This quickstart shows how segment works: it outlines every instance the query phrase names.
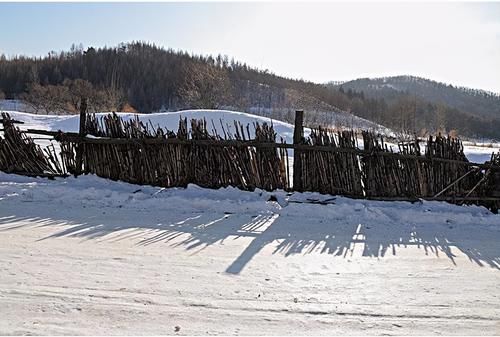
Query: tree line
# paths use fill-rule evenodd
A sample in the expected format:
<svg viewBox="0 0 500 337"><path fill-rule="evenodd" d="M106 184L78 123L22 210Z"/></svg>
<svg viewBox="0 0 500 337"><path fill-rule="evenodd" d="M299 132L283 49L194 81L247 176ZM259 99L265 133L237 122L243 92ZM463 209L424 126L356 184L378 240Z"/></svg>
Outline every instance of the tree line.
<svg viewBox="0 0 500 337"><path fill-rule="evenodd" d="M436 104L401 93L391 99L366 97L363 92L279 76L269 71L256 68L221 55L215 56L194 55L187 52L161 48L153 44L142 42L133 42L112 47L96 48L92 47L72 46L70 50L57 53L52 52L43 57L31 57L19 56L8 58L4 55L0 56L0 98L23 99L41 112L72 113L78 111L75 98L84 90L89 95L89 107L96 111L131 111L146 112L199 108L209 109L228 108L251 112L290 121L293 116L290 112L296 109L307 109L310 122L323 123L328 122L328 113L342 110L397 130L416 133L457 130L461 135L500 138L499 122L495 120L476 117L444 104Z"/></svg>

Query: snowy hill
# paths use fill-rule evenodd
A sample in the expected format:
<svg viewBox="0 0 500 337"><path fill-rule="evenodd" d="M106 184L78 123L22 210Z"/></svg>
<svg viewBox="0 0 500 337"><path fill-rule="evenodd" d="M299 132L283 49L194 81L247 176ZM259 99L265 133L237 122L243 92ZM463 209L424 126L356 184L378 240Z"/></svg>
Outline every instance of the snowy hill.
<svg viewBox="0 0 500 337"><path fill-rule="evenodd" d="M135 118L136 114L144 123L151 123L155 126L158 125L167 129L177 131L179 118L187 118L206 119L209 130L213 130L212 121L218 134L223 134L221 122L226 131L234 131L234 121L238 121L244 125L250 124L251 125L256 122L263 123L272 123L277 134L277 141L280 141L280 137L288 143L293 143L293 125L285 122L273 120L269 118L246 113L226 110L186 110L184 111L146 114L118 113L118 115L126 119ZM71 132L78 132L79 124L79 115L44 115L34 114L12 111L7 111L12 118L25 122L18 126L22 129L35 129ZM464 152L470 161L481 163L490 159L491 153L499 150L500 144L494 143L480 144L482 143L464 143ZM363 123L358 123L358 120L352 120L353 124L360 129L367 129ZM393 132L389 129L381 127L378 131L382 131L386 135L393 135ZM388 145L393 147L394 152L398 150L397 145L388 142ZM306 128L304 133L306 137L310 131ZM253 137L252 128L250 128L251 137ZM102 113L97 116L103 116L107 113Z"/></svg>
<svg viewBox="0 0 500 337"><path fill-rule="evenodd" d="M224 110L184 110L186 111L145 114L119 113L117 114L125 120L135 118L137 115L141 121L170 130L177 131L180 118L197 119L206 118L209 130L213 130L212 121L218 134L223 134L221 123L226 131L234 131L234 125L233 121L237 121L245 126L256 122L261 123L272 123L277 134L277 138L281 137L289 143L293 142L293 125L283 122L260 116L239 112ZM12 118L25 122L19 126L23 129L31 128L36 129L71 132L78 132L79 128L79 115L44 115L25 113L13 111L7 111ZM101 113L96 116L102 116L107 115L107 113ZM253 131L251 127L249 131Z"/></svg>
<svg viewBox="0 0 500 337"><path fill-rule="evenodd" d="M359 92L362 91L369 97L384 98L388 100L402 93L408 93L434 103L444 103L473 116L490 119L497 118L500 113L500 94L477 89L458 87L423 78L412 76L393 76L395 77L371 78L366 78L349 81L341 84L344 89L352 89Z"/></svg>
<svg viewBox="0 0 500 337"><path fill-rule="evenodd" d="M180 118L197 119L205 118L210 132L214 127L218 134L223 134L222 125L226 131L234 131L234 121L237 121L244 125L256 123L272 123L277 134L277 141L281 137L288 143L293 143L293 125L285 122L274 120L268 117L248 113L226 110L186 110L182 111L146 114L118 113L119 116L125 119L130 119L138 116L140 120L146 123L177 131ZM26 124L20 125L21 129L36 129L71 132L78 132L79 126L79 115L45 115L35 114L13 111L5 111L10 114L12 118L22 121ZM387 135L391 135L392 131L381 126L363 119L346 113L332 113L332 124L340 128L346 127L350 127L362 129L374 129ZM108 113L101 113L96 116L103 116ZM305 134L309 134L309 129L306 128ZM254 131L250 128L251 133Z"/></svg>
<svg viewBox="0 0 500 337"><path fill-rule="evenodd" d="M343 129L341 128L372 130L382 134L393 135L394 133L391 129L366 119L331 106L330 109L316 110L306 110L305 115L305 123L314 126L318 124ZM294 110L285 108L279 109L275 108L269 109L256 107L248 109L248 112L255 115L267 117L275 115L282 116L283 121L284 120L292 121Z"/></svg>

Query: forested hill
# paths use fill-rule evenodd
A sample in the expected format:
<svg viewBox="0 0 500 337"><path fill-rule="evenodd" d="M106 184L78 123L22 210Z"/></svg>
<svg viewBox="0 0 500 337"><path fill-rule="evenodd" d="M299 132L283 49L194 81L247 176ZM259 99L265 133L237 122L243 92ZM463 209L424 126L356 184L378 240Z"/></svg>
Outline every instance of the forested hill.
<svg viewBox="0 0 500 337"><path fill-rule="evenodd" d="M143 112L157 111L161 109L174 110L190 108L217 108L229 106L245 109L251 107L274 108L305 106L305 108L319 110L330 110L335 109L327 102L335 102L334 97L327 96L343 95L328 90L324 86L308 82L289 79L275 75L265 70L259 70L219 55L218 57L193 55L181 51L167 50L147 43L130 43L111 48L85 49L74 47L68 52L52 53L42 58L17 57L12 59L2 57L0 61L0 88L7 98L17 98L24 93L29 92L32 82L43 86L52 85L62 85L65 80L83 79L88 81L96 88L112 90L121 98L119 104L126 102L138 111Z"/></svg>
<svg viewBox="0 0 500 337"><path fill-rule="evenodd" d="M328 114L338 111L345 111L400 131L417 132L455 131L465 136L500 138L500 124L495 113L476 114L451 106L445 102L437 102L398 91L388 96L367 95L362 91L331 85L320 84L278 76L267 70L261 70L222 56L200 56L158 47L149 43L135 42L112 47L96 48L72 47L70 51L57 53L52 52L41 58L19 57L7 58L3 54L0 58L0 97L23 99L42 112L70 113L77 111L73 99L75 92L85 91L92 96L91 105L96 110L118 110L146 112L198 108L228 108L259 113L291 122L294 109L304 109L309 123L329 123Z"/></svg>
<svg viewBox="0 0 500 337"><path fill-rule="evenodd" d="M403 93L413 95L433 103L442 103L461 110L470 114L480 116L487 118L498 118L500 115L500 94L471 88L451 86L452 85L414 76L393 76L395 77L373 78L364 78L346 82L340 85L345 89L351 89L355 91L362 92L368 97L379 98L384 98L387 100L395 99Z"/></svg>

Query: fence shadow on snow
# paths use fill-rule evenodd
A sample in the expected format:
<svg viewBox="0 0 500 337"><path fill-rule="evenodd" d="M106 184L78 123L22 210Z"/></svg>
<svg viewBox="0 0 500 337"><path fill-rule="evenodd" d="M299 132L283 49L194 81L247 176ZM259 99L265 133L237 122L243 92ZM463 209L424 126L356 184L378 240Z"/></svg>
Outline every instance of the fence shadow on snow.
<svg viewBox="0 0 500 337"><path fill-rule="evenodd" d="M437 202L416 208L412 204L399 202L396 210L385 202L361 202L364 211L357 211L348 218L336 216L337 207L291 204L286 207L286 211L269 214L230 214L207 212L187 216L174 211L167 206L165 210L159 210L160 221L138 218L132 210L120 210L120 215L138 220L131 222L97 212L95 217L83 220L78 215L70 214L55 218L53 210L34 207L27 205L20 216L13 211L7 212L0 219L0 232L14 230L23 226L53 228L55 232L40 240L68 237L112 242L116 241L129 240L140 246L168 244L174 247L181 247L196 254L202 253L204 249L218 243L242 246L241 239L247 247L227 266L226 273L238 274L268 245L273 247L272 253L286 256L314 254L325 254L344 259L359 256L378 258L398 255L401 250L415 246L423 255L447 258L454 265L457 253L467 256L470 262L482 266L500 269L500 246L484 245L485 239L499 241L500 232L487 230L482 226L472 231L461 230L460 218L470 216L471 210L458 208L451 214L440 215L440 206ZM323 216L297 217L304 211L314 214L318 207L323 207ZM415 219L410 224L397 223L395 211L404 217ZM490 215L491 226L499 223ZM348 200L341 203L338 207L347 207ZM479 207L472 212L482 212Z"/></svg>

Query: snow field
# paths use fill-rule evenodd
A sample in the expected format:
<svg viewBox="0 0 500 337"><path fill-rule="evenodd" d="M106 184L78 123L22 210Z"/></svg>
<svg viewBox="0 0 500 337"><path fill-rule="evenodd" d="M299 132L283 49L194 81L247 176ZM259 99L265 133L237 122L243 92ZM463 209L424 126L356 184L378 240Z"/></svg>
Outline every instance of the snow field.
<svg viewBox="0 0 500 337"><path fill-rule="evenodd" d="M439 202L384 202L352 199L318 194L256 191L247 192L232 188L209 190L194 186L167 189L116 182L92 176L51 180L0 173L0 334L87 334L270 335L395 334L400 335L445 334L500 335L500 217L482 207L453 205ZM140 116L176 131L180 114L187 117L216 116L214 121L239 119L245 124L262 118L246 114L222 111L194 111ZM20 127L77 132L78 120L76 116L47 116L13 113L12 118L27 121ZM273 122L279 135L291 142L294 127L285 123ZM466 152L478 159L489 157L484 148L466 145Z"/></svg>
<svg viewBox="0 0 500 337"><path fill-rule="evenodd" d="M108 181L94 176L49 180L2 174L0 178L0 260L0 333L9 334L316 334L497 334L500 321L500 295L497 290L500 279L500 218L481 207L463 207L437 202L410 203L366 201L308 193L288 195L284 192L245 192L232 188L208 190L191 185L185 189L166 189ZM328 205L310 204L313 200L324 200ZM268 201L272 195L278 201Z"/></svg>

